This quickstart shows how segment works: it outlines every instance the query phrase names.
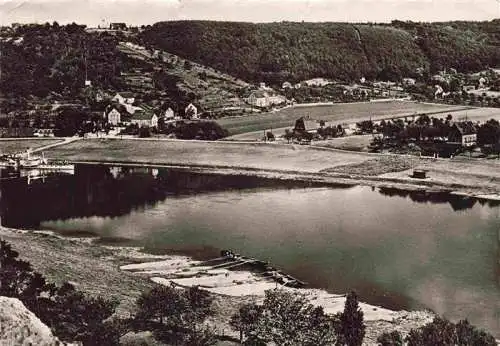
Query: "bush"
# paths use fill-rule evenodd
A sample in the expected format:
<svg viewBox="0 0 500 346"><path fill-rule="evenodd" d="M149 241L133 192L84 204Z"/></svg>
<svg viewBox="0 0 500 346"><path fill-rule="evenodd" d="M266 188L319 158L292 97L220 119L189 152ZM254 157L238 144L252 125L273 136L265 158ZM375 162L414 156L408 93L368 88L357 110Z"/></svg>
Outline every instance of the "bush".
<svg viewBox="0 0 500 346"><path fill-rule="evenodd" d="M411 330L406 340L409 346L441 346L450 345L477 346L481 345L486 346L496 346L496 342L493 336L469 324L468 320L460 321L457 325L445 319L437 317L432 322L418 329Z"/></svg>
<svg viewBox="0 0 500 346"><path fill-rule="evenodd" d="M389 333L384 333L377 338L377 343L382 346L402 346L403 344L403 339L402 335L398 332L394 331Z"/></svg>
<svg viewBox="0 0 500 346"><path fill-rule="evenodd" d="M156 338L167 343L177 343L193 345L206 345L211 344L214 340L214 331L201 325L207 317L213 314L212 305L213 300L207 291L200 290L197 286L185 290L177 289L172 286L157 286L150 291L141 295L137 301L138 311L135 318L140 327L149 330L153 330Z"/></svg>
<svg viewBox="0 0 500 346"><path fill-rule="evenodd" d="M270 343L278 345L331 345L336 343L336 327L337 320L332 316L326 315L321 307L315 307L309 303L303 295L280 290L266 290L263 306L249 304L242 306L238 312L231 318L231 325L235 330L240 332L240 337L247 345L265 345Z"/></svg>

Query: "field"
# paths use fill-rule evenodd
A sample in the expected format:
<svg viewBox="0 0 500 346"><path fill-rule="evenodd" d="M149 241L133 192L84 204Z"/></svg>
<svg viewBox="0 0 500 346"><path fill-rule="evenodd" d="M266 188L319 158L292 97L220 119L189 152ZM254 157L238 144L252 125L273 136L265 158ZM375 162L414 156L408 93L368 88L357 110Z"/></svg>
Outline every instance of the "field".
<svg viewBox="0 0 500 346"><path fill-rule="evenodd" d="M450 112L456 110L464 109L464 107L456 106L411 102L405 101L390 101L386 102L373 102L340 104L313 106L297 106L283 109L278 112L252 116L220 119L218 123L233 135L251 132L282 128L293 128L295 120L302 116L309 116L309 118L315 120L336 121L340 123L350 123L369 118L376 119L388 118L400 116L409 116L419 113Z"/></svg>
<svg viewBox="0 0 500 346"><path fill-rule="evenodd" d="M56 143L62 141L62 139L55 139L51 138L41 139L19 139L0 139L0 154L11 154L23 151L25 151L30 148L33 149L44 146Z"/></svg>
<svg viewBox="0 0 500 346"><path fill-rule="evenodd" d="M331 167L348 163L357 163L368 159L365 154L324 150L306 146L257 143L248 144L225 142L181 141L159 140L125 140L113 139L111 140L82 140L53 148L45 152L45 157L76 161L134 162L141 163L180 165L192 165L214 167L241 168L288 171L315 172Z"/></svg>

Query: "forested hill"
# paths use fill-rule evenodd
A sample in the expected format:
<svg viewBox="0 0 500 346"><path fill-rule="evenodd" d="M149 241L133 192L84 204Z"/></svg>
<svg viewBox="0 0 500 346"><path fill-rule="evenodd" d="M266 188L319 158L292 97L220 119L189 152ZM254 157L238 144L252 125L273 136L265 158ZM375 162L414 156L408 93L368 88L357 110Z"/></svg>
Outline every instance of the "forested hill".
<svg viewBox="0 0 500 346"><path fill-rule="evenodd" d="M462 72L473 72L489 67L500 66L500 19L486 22L417 23L395 21L388 25L353 24L345 23L298 23L288 22L259 24L228 22L194 21L173 21L156 23L141 34L142 39L148 44L251 81L265 80L278 82L286 80L295 81L319 76L347 80L355 80L363 76L367 78L390 79L417 75L417 70L432 73L445 68L454 68Z"/></svg>

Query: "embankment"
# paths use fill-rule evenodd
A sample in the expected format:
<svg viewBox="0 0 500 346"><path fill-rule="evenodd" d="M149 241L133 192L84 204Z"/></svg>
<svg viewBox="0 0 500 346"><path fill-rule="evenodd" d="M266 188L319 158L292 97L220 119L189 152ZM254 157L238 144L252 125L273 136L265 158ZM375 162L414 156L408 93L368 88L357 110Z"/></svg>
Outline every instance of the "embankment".
<svg viewBox="0 0 500 346"><path fill-rule="evenodd" d="M172 166L221 174L238 174L307 181L329 184L341 184L392 187L414 190L430 190L454 192L485 198L497 199L500 194L500 160L448 159L433 159L399 155L353 152L335 149L295 145L260 143L191 141L146 139L86 139L58 146L50 149L45 153L46 157L78 163L95 163ZM428 170L428 179L418 179L410 177L414 168L424 169Z"/></svg>

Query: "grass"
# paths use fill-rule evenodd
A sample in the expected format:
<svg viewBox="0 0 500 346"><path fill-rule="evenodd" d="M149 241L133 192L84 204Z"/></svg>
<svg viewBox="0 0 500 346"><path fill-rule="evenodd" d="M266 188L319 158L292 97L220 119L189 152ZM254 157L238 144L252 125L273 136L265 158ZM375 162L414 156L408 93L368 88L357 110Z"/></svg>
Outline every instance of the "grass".
<svg viewBox="0 0 500 346"><path fill-rule="evenodd" d="M328 172L337 173L376 176L388 173L405 171L411 168L411 161L407 158L392 156L387 156L383 157L379 157L356 164L352 164L343 166L339 166L322 171L328 174Z"/></svg>
<svg viewBox="0 0 500 346"><path fill-rule="evenodd" d="M0 154L11 154L23 151L25 151L30 148L33 149L43 146L48 145L62 141L61 139L47 138L43 139L4 139L0 140Z"/></svg>
<svg viewBox="0 0 500 346"><path fill-rule="evenodd" d="M305 146L256 143L248 144L240 143L220 142L182 141L152 140L118 140L103 140L93 139L78 141L50 149L45 152L45 157L75 161L100 161L128 163L140 163L178 165L185 165L233 168L243 168L269 170L308 172L314 172L331 167L351 163L358 163L368 159L367 154L344 152L340 152Z"/></svg>
<svg viewBox="0 0 500 346"><path fill-rule="evenodd" d="M225 118L217 121L222 127L226 129L233 135L249 132L260 131L273 128L274 129L287 127L291 128L294 126L295 120L302 116L308 116L312 119L316 120L335 121L342 123L356 122L362 119L377 118L388 118L398 116L403 116L412 115L416 113L446 112L461 109L464 107L435 104L428 104L412 102L390 101L389 102L357 103L314 106L306 106L287 108L277 112L258 115L234 118Z"/></svg>

